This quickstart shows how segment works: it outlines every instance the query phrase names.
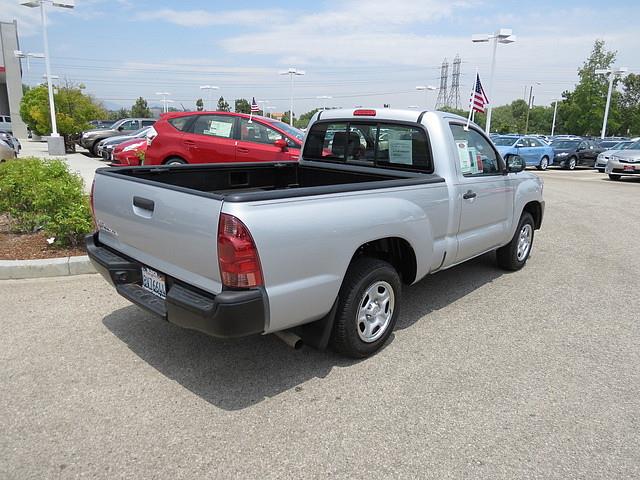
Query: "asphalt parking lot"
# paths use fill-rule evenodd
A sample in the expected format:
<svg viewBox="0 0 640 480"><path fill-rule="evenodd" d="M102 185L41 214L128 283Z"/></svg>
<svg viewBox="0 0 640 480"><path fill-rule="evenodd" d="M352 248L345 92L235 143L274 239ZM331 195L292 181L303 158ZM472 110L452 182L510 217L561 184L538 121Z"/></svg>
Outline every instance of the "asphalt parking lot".
<svg viewBox="0 0 640 480"><path fill-rule="evenodd" d="M638 244L640 237L640 178L613 182L590 170L574 171L543 171L547 209L542 231L537 232L531 259L524 270L509 274L495 268L491 254L428 278L404 291L402 317L389 345L376 356L364 361L353 361L309 349L294 352L273 336L221 341L163 323L121 298L97 275L41 280L0 282L0 478L328 478L568 478L603 479L640 477L640 312Z"/></svg>

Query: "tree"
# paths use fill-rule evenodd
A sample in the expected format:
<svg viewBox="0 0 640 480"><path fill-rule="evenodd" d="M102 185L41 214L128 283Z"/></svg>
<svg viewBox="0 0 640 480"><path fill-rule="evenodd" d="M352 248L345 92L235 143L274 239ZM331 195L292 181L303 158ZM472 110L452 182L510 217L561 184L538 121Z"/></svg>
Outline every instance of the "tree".
<svg viewBox="0 0 640 480"><path fill-rule="evenodd" d="M218 100L217 107L217 111L229 112L230 110L230 105L225 100L222 95Z"/></svg>
<svg viewBox="0 0 640 480"><path fill-rule="evenodd" d="M147 102L143 97L139 97L135 102L131 109L131 116L139 118L151 118L152 115Z"/></svg>
<svg viewBox="0 0 640 480"><path fill-rule="evenodd" d="M204 110L204 103L202 98L198 98L196 102L196 110L199 111L199 112Z"/></svg>
<svg viewBox="0 0 640 480"><path fill-rule="evenodd" d="M640 74L632 74L626 76L622 81L623 88L620 97L620 108L622 120L621 123L621 130L624 135L640 135Z"/></svg>
<svg viewBox="0 0 640 480"><path fill-rule="evenodd" d="M282 122L288 124L290 123L289 118L290 120L290 111L285 111L281 119ZM294 124L296 119L295 115L295 111L294 114Z"/></svg>
<svg viewBox="0 0 640 480"><path fill-rule="evenodd" d="M108 117L109 120L114 120L114 121L125 118L131 117L131 111L125 108L120 108L119 110L115 111L110 111Z"/></svg>
<svg viewBox="0 0 640 480"><path fill-rule="evenodd" d="M604 40L596 40L592 52L578 72L580 80L573 92L565 91L562 95L564 99L558 110L559 123L561 130L578 135L596 135L600 133L602 125L608 88L608 77L594 73L596 69L605 69L610 68L616 58L617 51L606 51ZM618 107L619 103L619 93L613 91L607 130L610 134L619 131L621 126L620 112ZM619 83L618 78L613 84Z"/></svg>
<svg viewBox="0 0 640 480"><path fill-rule="evenodd" d="M295 126L298 128L306 128L308 125L312 116L321 109L316 108L312 110L301 115L295 122ZM287 122L288 124L288 120L287 118Z"/></svg>
<svg viewBox="0 0 640 480"><path fill-rule="evenodd" d="M102 105L89 95L83 93L83 86L74 84L66 81L65 85L59 86L54 96L56 108L56 121L59 133L63 135L71 135L88 128L88 121L95 119L105 118L107 114ZM39 85L28 90L23 96L20 108L20 113L23 120L36 135L47 135L51 133L50 115L47 85Z"/></svg>
<svg viewBox="0 0 640 480"><path fill-rule="evenodd" d="M237 113L241 113L250 114L251 110L249 102L246 99L242 98L240 99L236 99L235 102L235 112Z"/></svg>

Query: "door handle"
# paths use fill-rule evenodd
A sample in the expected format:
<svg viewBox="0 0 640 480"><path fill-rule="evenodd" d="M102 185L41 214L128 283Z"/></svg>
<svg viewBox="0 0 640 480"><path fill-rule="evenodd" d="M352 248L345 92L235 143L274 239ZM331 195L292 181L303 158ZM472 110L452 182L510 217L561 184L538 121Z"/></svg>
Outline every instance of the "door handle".
<svg viewBox="0 0 640 480"><path fill-rule="evenodd" d="M477 195L476 193L470 190L469 190L464 194L463 195L463 199L472 199L476 197Z"/></svg>
<svg viewBox="0 0 640 480"><path fill-rule="evenodd" d="M154 201L142 197L134 196L133 199L133 205L138 208L152 212L153 212L154 208Z"/></svg>
<svg viewBox="0 0 640 480"><path fill-rule="evenodd" d="M238 147L237 150L240 153L249 153L249 149L241 147Z"/></svg>
<svg viewBox="0 0 640 480"><path fill-rule="evenodd" d="M189 148L194 148L196 146L195 142L189 140L185 140L184 142L183 140L183 144Z"/></svg>

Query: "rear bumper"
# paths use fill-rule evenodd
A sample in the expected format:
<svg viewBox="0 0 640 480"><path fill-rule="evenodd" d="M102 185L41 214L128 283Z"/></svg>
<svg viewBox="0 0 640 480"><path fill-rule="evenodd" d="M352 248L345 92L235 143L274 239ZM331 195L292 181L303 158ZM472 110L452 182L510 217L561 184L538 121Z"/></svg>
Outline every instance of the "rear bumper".
<svg viewBox="0 0 640 480"><path fill-rule="evenodd" d="M224 291L217 295L213 295L166 276L167 294L164 300L141 287L141 264L123 256L101 244L95 234L87 236L85 240L88 255L97 271L115 287L118 293L132 302L172 323L185 328L197 330L215 337L230 338L262 333L265 327L266 315L266 293L262 290Z"/></svg>

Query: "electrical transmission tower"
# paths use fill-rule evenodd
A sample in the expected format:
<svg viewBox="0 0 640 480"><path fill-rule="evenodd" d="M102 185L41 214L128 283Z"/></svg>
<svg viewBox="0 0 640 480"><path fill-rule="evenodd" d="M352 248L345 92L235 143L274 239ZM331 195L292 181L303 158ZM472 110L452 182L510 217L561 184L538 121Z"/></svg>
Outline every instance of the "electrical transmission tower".
<svg viewBox="0 0 640 480"><path fill-rule="evenodd" d="M447 106L448 97L447 96L448 68L449 64L446 58L443 61L441 68L440 86L436 103L436 110L442 107Z"/></svg>
<svg viewBox="0 0 640 480"><path fill-rule="evenodd" d="M460 75L461 59L458 53L453 62L452 76L452 80L451 87L447 101L447 106L457 109L461 109L460 86Z"/></svg>

